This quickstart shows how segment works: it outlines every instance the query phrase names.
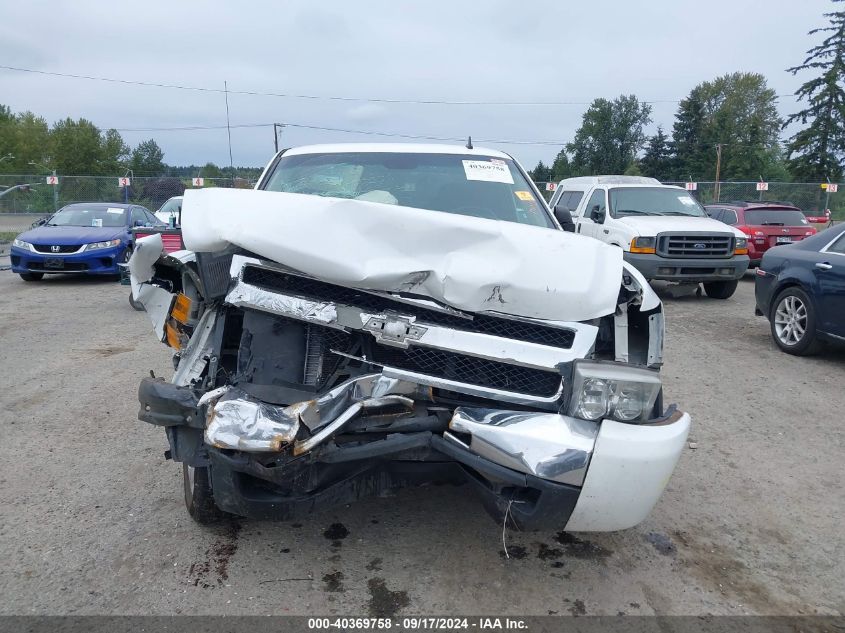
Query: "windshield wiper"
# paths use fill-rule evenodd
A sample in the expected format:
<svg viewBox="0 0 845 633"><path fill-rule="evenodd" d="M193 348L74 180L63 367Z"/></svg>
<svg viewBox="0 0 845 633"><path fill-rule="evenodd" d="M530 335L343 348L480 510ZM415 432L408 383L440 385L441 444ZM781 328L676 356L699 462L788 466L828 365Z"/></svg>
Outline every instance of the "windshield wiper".
<svg viewBox="0 0 845 633"><path fill-rule="evenodd" d="M620 210L615 210L615 214L634 214L649 215L653 215L653 213L646 211L630 209L622 209Z"/></svg>
<svg viewBox="0 0 845 633"><path fill-rule="evenodd" d="M705 217L687 213L677 211L667 211L660 213L663 215L673 216L694 217Z"/></svg>

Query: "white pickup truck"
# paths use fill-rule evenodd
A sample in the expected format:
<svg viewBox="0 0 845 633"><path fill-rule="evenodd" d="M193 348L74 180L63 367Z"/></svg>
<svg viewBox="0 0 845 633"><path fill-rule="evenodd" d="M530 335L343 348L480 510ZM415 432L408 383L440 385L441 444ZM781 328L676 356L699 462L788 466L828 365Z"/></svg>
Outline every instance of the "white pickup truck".
<svg viewBox="0 0 845 633"><path fill-rule="evenodd" d="M749 264L746 235L736 229L709 218L700 204L683 188L661 184L657 179L631 176L592 176L564 179L558 185L549 205L565 229L590 236L623 249L625 260L637 268L646 278L687 283L702 283L708 296L724 300L732 295Z"/></svg>

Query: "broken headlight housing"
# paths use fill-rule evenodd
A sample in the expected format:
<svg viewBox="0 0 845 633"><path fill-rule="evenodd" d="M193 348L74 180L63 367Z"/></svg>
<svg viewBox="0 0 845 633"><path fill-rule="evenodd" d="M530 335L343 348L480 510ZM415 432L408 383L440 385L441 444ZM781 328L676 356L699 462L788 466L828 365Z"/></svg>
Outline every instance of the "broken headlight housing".
<svg viewBox="0 0 845 633"><path fill-rule="evenodd" d="M640 422L649 418L662 385L659 375L656 371L613 362L577 361L574 366L572 395L569 407L569 414L582 419L595 421L608 418L623 422Z"/></svg>

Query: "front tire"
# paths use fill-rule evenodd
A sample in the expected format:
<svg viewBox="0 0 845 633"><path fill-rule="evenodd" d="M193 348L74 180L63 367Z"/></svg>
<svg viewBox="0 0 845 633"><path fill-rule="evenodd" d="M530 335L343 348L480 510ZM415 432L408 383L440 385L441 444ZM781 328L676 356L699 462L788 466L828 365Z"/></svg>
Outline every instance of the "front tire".
<svg viewBox="0 0 845 633"><path fill-rule="evenodd" d="M812 302L806 293L798 287L790 287L780 292L774 301L769 320L772 336L778 347L784 352L795 355L809 355L818 351L820 344L816 336L816 315Z"/></svg>
<svg viewBox="0 0 845 633"><path fill-rule="evenodd" d="M226 516L216 505L214 501L209 471L208 467L192 467L183 463L183 475L184 493L186 508L190 516L199 524L206 525L217 523Z"/></svg>
<svg viewBox="0 0 845 633"><path fill-rule="evenodd" d="M45 273L31 272L25 273L19 273L20 278L27 282L40 281L43 277Z"/></svg>
<svg viewBox="0 0 845 633"><path fill-rule="evenodd" d="M722 300L727 299L734 294L738 286L738 280L727 281L707 282L703 283L704 289L708 297Z"/></svg>

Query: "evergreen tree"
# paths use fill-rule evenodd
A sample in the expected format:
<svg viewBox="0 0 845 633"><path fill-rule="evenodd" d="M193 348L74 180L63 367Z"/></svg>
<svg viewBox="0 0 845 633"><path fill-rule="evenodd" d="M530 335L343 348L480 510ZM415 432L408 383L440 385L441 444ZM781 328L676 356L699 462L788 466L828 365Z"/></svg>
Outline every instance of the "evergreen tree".
<svg viewBox="0 0 845 633"><path fill-rule="evenodd" d="M802 181L840 180L843 174L843 160L845 156L845 10L824 14L831 21L829 26L812 30L809 34L828 34L822 42L807 51L807 56L803 63L787 70L794 75L801 71L811 70L820 74L801 85L795 93L799 101L807 101L807 107L787 118L785 126L796 121L808 126L798 132L789 139L787 146L788 166L794 179ZM839 3L844 0L832 0Z"/></svg>
<svg viewBox="0 0 845 633"><path fill-rule="evenodd" d="M663 181L671 179L672 161L670 140L663 131L662 127L658 126L656 133L650 137L644 154L639 164L639 170L643 175L659 179Z"/></svg>
<svg viewBox="0 0 845 633"><path fill-rule="evenodd" d="M535 182L549 182L552 178L552 169L544 164L542 160L540 160L535 168L529 174Z"/></svg>

